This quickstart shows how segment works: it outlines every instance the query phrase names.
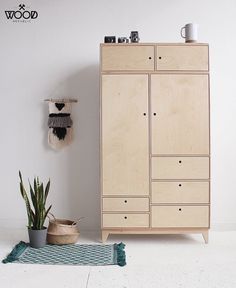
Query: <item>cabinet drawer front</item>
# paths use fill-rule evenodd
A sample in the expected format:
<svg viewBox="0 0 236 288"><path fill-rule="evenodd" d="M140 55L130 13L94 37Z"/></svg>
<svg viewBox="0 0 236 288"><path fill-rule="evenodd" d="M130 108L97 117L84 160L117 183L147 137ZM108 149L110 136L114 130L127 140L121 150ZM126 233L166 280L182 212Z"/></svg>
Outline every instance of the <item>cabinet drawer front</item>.
<svg viewBox="0 0 236 288"><path fill-rule="evenodd" d="M152 157L152 179L209 179L209 157Z"/></svg>
<svg viewBox="0 0 236 288"><path fill-rule="evenodd" d="M209 206L152 206L152 213L151 217L152 221L152 227L160 227L164 228L164 227L168 228L175 227L186 227L184 228L190 227L194 228L195 227L209 227Z"/></svg>
<svg viewBox="0 0 236 288"><path fill-rule="evenodd" d="M154 70L154 46L138 46L134 45L130 46L124 45L112 46L102 46L101 54L102 68L103 71L122 70Z"/></svg>
<svg viewBox="0 0 236 288"><path fill-rule="evenodd" d="M152 203L209 203L209 182L202 182L175 181L171 182L152 182Z"/></svg>
<svg viewBox="0 0 236 288"><path fill-rule="evenodd" d="M130 214L126 213L128 214L103 214L103 228L116 228L140 227L149 227L149 214Z"/></svg>
<svg viewBox="0 0 236 288"><path fill-rule="evenodd" d="M203 46L179 45L181 46L175 45L177 46L157 46L157 70L184 70L186 71L191 70L204 71L208 71L208 46Z"/></svg>
<svg viewBox="0 0 236 288"><path fill-rule="evenodd" d="M103 198L103 211L141 211L148 212L149 210L149 198L133 198L123 197L121 198Z"/></svg>

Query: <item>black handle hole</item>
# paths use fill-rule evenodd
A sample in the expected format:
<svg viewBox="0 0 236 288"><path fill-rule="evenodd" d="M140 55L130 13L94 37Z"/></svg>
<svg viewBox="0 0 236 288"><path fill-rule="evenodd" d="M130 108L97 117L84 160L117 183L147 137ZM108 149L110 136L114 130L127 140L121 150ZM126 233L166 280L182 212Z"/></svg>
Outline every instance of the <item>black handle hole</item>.
<svg viewBox="0 0 236 288"><path fill-rule="evenodd" d="M154 116L156 116L156 113L153 113Z"/></svg>
<svg viewBox="0 0 236 288"><path fill-rule="evenodd" d="M127 203L127 200L123 201L126 203Z"/></svg>
<svg viewBox="0 0 236 288"><path fill-rule="evenodd" d="M180 159L179 161L180 165L182 162Z"/></svg>
<svg viewBox="0 0 236 288"><path fill-rule="evenodd" d="M159 57L159 59L162 59L162 57Z"/></svg>
<svg viewBox="0 0 236 288"><path fill-rule="evenodd" d="M182 211L181 207L180 209L179 207L179 211Z"/></svg>
<svg viewBox="0 0 236 288"><path fill-rule="evenodd" d="M146 113L143 113L144 116L146 116Z"/></svg>
<svg viewBox="0 0 236 288"><path fill-rule="evenodd" d="M124 219L127 219L127 216L125 216Z"/></svg>
<svg viewBox="0 0 236 288"><path fill-rule="evenodd" d="M152 59L152 57L149 57L149 59Z"/></svg>
<svg viewBox="0 0 236 288"><path fill-rule="evenodd" d="M179 184L179 187L183 186L181 185L183 184Z"/></svg>

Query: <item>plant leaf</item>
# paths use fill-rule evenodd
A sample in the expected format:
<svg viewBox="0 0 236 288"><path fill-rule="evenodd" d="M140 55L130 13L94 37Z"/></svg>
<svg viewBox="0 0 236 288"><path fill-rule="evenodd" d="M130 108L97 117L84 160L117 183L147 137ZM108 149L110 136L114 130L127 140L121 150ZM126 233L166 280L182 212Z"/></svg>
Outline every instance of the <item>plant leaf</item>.
<svg viewBox="0 0 236 288"><path fill-rule="evenodd" d="M28 220L28 227L30 228L32 224L31 211L31 207L29 199L27 195L27 193L24 187L24 185L21 173L19 170L20 186L20 191L23 198L25 202L27 212Z"/></svg>
<svg viewBox="0 0 236 288"><path fill-rule="evenodd" d="M36 199L35 194L33 190L30 182L29 181L30 192L32 203L35 208L36 203Z"/></svg>
<svg viewBox="0 0 236 288"><path fill-rule="evenodd" d="M51 204L48 209L46 211L44 217L44 223L45 221L47 216L52 206Z"/></svg>
<svg viewBox="0 0 236 288"><path fill-rule="evenodd" d="M43 204L45 204L47 199L50 187L50 179L49 179L45 189L45 203Z"/></svg>

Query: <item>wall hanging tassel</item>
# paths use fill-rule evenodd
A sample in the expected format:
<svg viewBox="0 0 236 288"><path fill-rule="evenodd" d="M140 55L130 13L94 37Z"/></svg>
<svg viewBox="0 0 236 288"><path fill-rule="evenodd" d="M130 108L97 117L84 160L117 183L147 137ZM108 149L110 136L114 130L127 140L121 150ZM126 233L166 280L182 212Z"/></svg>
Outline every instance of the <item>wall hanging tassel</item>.
<svg viewBox="0 0 236 288"><path fill-rule="evenodd" d="M73 138L73 131L72 127L73 123L71 118L72 102L77 102L77 100L69 99L66 100L62 99L45 99L47 100L44 100L49 102L49 112L48 125L49 129L48 134L48 142L50 146L54 149L58 150L68 145L72 142Z"/></svg>

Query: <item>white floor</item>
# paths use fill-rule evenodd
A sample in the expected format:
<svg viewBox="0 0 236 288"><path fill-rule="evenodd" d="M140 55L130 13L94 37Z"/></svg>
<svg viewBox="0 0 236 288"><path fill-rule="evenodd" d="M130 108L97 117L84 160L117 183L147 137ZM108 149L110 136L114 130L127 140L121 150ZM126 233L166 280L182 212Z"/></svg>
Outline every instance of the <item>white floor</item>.
<svg viewBox="0 0 236 288"><path fill-rule="evenodd" d="M12 264L0 264L0 287L7 288L40 288L44 287L57 288L100 288L155 288L232 288L236 288L236 231L225 232L210 232L209 244L204 244L202 237L199 235L188 236L182 235L153 235L141 236L137 235L117 236L119 235L110 236L107 243L113 243L123 241L126 245L126 249L127 265L124 267L112 266L95 267L83 266L55 266ZM25 231L21 230L14 231L7 229L1 230L0 239L0 257L2 260L15 244L21 240L27 241L27 236ZM99 235L94 233L86 233L86 235L81 235L79 243L98 243L99 239Z"/></svg>

